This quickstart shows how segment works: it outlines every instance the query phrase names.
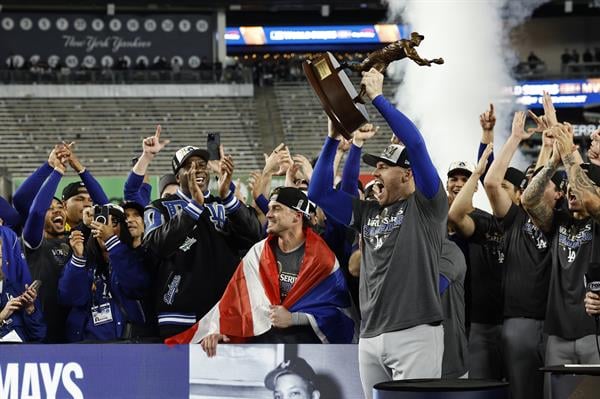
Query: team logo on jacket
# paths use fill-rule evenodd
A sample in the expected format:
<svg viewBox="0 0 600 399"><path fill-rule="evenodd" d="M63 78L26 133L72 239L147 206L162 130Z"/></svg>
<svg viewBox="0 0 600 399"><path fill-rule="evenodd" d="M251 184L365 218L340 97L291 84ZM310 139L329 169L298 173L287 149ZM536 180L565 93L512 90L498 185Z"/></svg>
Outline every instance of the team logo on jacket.
<svg viewBox="0 0 600 399"><path fill-rule="evenodd" d="M538 250L544 250L548 248L548 243L546 238L542 231L537 228L532 222L530 218L523 226L523 230L528 237L534 242Z"/></svg>
<svg viewBox="0 0 600 399"><path fill-rule="evenodd" d="M182 245L178 248L184 252L187 252L197 241L195 238L191 237L186 237L186 239Z"/></svg>
<svg viewBox="0 0 600 399"><path fill-rule="evenodd" d="M375 250L381 248L391 232L397 229L402 225L404 217L404 207L400 207L394 215L388 215L388 208L386 208L380 213L368 219L366 224L363 228L363 237L365 241L372 245Z"/></svg>
<svg viewBox="0 0 600 399"><path fill-rule="evenodd" d="M178 291L178 287L180 283L181 279L181 275L174 275L173 279L169 285L168 284L168 289L167 293L164 294L163 299L166 304L171 305L173 304L175 295Z"/></svg>

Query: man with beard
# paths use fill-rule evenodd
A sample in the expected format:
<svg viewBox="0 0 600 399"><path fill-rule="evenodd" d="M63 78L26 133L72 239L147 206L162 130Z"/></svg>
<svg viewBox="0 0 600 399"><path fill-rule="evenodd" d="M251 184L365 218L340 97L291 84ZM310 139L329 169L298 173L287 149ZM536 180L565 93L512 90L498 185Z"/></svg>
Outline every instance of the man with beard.
<svg viewBox="0 0 600 399"><path fill-rule="evenodd" d="M160 334L164 338L181 332L191 326L209 311L220 298L240 259L240 254L262 238L262 228L254 211L242 204L234 195L235 187L232 183L233 159L221 153L221 176L219 180L219 198L214 197L208 189L210 179L208 167L208 151L192 146L185 146L177 151L172 160L173 171L179 183L178 193L153 201L145 210L145 237L142 244L147 253L155 284L154 298Z"/></svg>
<svg viewBox="0 0 600 399"><path fill-rule="evenodd" d="M53 196L60 181L65 172L65 166L62 162L57 161L53 170L41 187L32 204L23 231L24 252L33 279L41 280L42 284L38 291L42 311L47 327L46 343L59 343L66 342L65 333L65 324L69 309L59 304L57 295L58 281L63 269L71 254L68 238L65 234L66 212L62 202ZM65 150L60 150L56 153L60 159L65 161L69 153Z"/></svg>
<svg viewBox="0 0 600 399"><path fill-rule="evenodd" d="M333 188L333 162L340 135L331 128L315 168L308 196L332 218L362 233L362 247L359 290L362 321L359 344L359 365L364 394L371 399L373 385L379 382L394 379L440 377L444 344L442 321L443 317L439 291L439 267L443 242L446 236L448 204L445 191L428 153L423 137L411 121L382 96L383 75L374 69L363 73L362 83L368 96L390 126L394 133L406 147L396 144L389 145L380 156L365 154L362 161L375 168L373 175L380 187L376 202L359 200Z"/></svg>
<svg viewBox="0 0 600 399"><path fill-rule="evenodd" d="M583 282L593 255L593 249L600 241L600 231L598 227L599 214L585 207L584 202L588 197L584 191L596 197L596 207L599 202L598 191L599 177L593 173L586 175L585 171L589 169L590 164L581 164L581 158L573 143L572 134L566 125L557 125L551 129L550 134L555 139L553 156L541 171L535 175L523 195L523 203L536 224L543 228L550 226L555 232L551 247L552 255L552 270L546 315L545 331L548 335L545 361L546 365L567 364L587 364L598 363L600 359L596 349L594 320L585 314L584 301L586 288ZM568 201L568 211L555 212L547 204L544 198L552 177L560 163L562 158L569 180L567 195Z"/></svg>

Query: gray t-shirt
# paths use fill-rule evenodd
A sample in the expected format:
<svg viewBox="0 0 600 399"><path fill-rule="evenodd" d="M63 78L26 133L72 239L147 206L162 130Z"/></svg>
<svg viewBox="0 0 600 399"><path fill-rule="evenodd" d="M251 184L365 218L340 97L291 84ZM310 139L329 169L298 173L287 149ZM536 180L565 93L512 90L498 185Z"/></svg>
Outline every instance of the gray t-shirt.
<svg viewBox="0 0 600 399"><path fill-rule="evenodd" d="M458 378L468 372L467 361L468 353L465 320L464 282L467 269L466 261L462 252L456 244L449 240L444 240L439 268L440 274L447 278L450 284L441 297L441 301L444 314L444 350L442 366L442 378Z"/></svg>
<svg viewBox="0 0 600 399"><path fill-rule="evenodd" d="M304 243L296 249L288 253L282 251L277 244L277 240L273 240L274 251L277 262L279 274L280 292L280 298L282 302L286 297L293 286L299 273L305 250L305 245Z"/></svg>
<svg viewBox="0 0 600 399"><path fill-rule="evenodd" d="M428 199L417 190L406 199L384 207L373 201L353 200L353 216L351 227L362 233L362 247L359 290L361 317L361 337L365 338L374 337L384 333L410 328L418 325L441 322L443 317L438 288L438 269L443 240L445 239L448 208L447 197L440 181L438 191L432 199Z"/></svg>

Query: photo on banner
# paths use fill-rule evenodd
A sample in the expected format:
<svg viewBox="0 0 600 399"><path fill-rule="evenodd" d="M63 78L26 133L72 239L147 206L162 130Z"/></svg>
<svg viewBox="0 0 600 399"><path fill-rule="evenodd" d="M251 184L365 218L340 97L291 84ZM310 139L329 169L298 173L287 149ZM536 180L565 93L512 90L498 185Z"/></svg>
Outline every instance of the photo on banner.
<svg viewBox="0 0 600 399"><path fill-rule="evenodd" d="M362 389L359 375L357 345L265 344L254 344L236 345L228 344L218 346L216 357L211 358L207 357L200 345L190 345L189 384L190 399L214 399L235 397L241 399L274 398L273 389L284 390L289 382L279 376L293 374L302 377L306 386L313 390L318 390L321 398L362 399Z"/></svg>

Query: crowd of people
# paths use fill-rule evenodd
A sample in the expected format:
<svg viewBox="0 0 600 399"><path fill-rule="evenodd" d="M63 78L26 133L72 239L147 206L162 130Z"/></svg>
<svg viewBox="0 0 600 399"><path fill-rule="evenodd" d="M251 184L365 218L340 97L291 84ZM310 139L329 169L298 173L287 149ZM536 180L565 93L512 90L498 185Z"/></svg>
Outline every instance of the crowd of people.
<svg viewBox="0 0 600 399"><path fill-rule="evenodd" d="M558 121L549 94L544 95L544 115L529 114L537 127L525 130L526 113L516 112L510 136L498 154L493 153L495 117L493 105L479 116L482 130L476 165L465 159L450 164L444 184L429 155L423 136L412 122L382 95L383 75L374 69L362 74L366 94L394 132L391 142L380 154L362 154L362 145L377 133L378 128L366 123L347 141L329 123L327 139L315 164L281 143L266 156L264 170L253 172L248 180L252 199L243 198L234 182L234 158L221 147L218 157L192 144L176 150L172 158L172 172L160 178L158 199L152 201L146 173L151 162L170 141L162 139L160 127L142 142L142 152L124 184L124 203L111 204L93 175L79 162L72 143L56 144L45 163L32 173L15 192L12 203L1 200L0 341L55 343L78 342L135 342L200 343L208 356L214 356L222 343L358 343L360 373L365 396L371 398L373 384L393 379L438 377L508 379L513 398L542 398L544 387L542 365L600 362L593 316L600 313L600 295L586 291L585 276L598 266L600 230L600 132L594 132L586 163L574 144L571 124ZM544 137L537 163L522 171L509 166L520 143L537 133ZM482 182L493 213L473 207L473 197ZM82 181L65 185L60 199L53 196L68 167L77 173ZM373 168L372 181L363 187L359 180L360 160ZM274 175L285 176L285 185L271 189L271 181ZM342 172L337 169L343 156L347 157Z"/></svg>

